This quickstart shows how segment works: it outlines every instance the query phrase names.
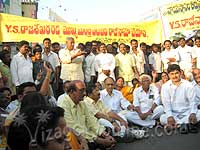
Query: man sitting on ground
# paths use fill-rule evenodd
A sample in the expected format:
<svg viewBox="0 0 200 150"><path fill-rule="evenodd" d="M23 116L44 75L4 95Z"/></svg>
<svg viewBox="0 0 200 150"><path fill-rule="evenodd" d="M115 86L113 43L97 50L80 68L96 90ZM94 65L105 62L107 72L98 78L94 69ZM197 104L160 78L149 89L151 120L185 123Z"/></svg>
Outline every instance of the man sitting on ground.
<svg viewBox="0 0 200 150"><path fill-rule="evenodd" d="M181 79L181 71L180 66L176 64L173 64L169 66L167 70L170 78L170 80L163 85L162 88L161 93L162 101L164 106L165 114L164 114L160 117L160 121L162 125L166 125L171 128L175 128L179 126L180 124L180 132L183 133L187 133L189 128L190 133L191 132L197 132L197 130L194 125L200 120L200 112L197 108L197 103L195 97L195 92L194 88L190 82L183 79Z"/></svg>

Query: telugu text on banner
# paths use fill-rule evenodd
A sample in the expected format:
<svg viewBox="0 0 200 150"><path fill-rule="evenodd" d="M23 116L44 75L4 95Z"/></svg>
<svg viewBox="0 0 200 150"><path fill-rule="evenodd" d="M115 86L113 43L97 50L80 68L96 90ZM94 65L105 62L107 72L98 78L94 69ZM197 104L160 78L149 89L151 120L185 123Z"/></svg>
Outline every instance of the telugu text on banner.
<svg viewBox="0 0 200 150"><path fill-rule="evenodd" d="M115 41L122 43L130 43L130 39L136 39L140 42L146 42L147 44L158 43L162 42L162 28L159 20L154 20L156 21L138 23L122 24L106 24L108 25L102 24L71 24L56 22L41 21L39 20L33 19L17 16L5 14L0 14L0 28L1 26L0 41L3 42L17 42L22 40L26 40L30 42L42 42L43 39L47 37L51 39L54 43L55 42L65 43L66 37L71 36L75 37L76 43L83 42L83 43L88 41L97 40L106 43L111 43Z"/></svg>

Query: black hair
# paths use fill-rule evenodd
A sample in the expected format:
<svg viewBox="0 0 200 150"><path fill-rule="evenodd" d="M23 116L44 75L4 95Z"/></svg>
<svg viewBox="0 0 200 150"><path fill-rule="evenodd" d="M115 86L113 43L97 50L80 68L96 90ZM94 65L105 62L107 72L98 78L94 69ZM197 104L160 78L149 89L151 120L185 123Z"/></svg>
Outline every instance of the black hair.
<svg viewBox="0 0 200 150"><path fill-rule="evenodd" d="M90 93L91 94L93 90L97 87L95 84L91 83L87 85L86 90L86 94L88 97Z"/></svg>
<svg viewBox="0 0 200 150"><path fill-rule="evenodd" d="M185 41L185 38L184 37L180 37L178 41L183 40Z"/></svg>
<svg viewBox="0 0 200 150"><path fill-rule="evenodd" d="M29 45L29 42L27 41L23 40L19 42L18 45L18 49L19 49L24 45Z"/></svg>
<svg viewBox="0 0 200 150"><path fill-rule="evenodd" d="M6 87L2 87L1 89L0 87L0 93L3 93L5 91L9 91L11 93L13 92L9 89L11 88Z"/></svg>
<svg viewBox="0 0 200 150"><path fill-rule="evenodd" d="M85 46L92 46L92 42L89 42L89 41L85 43Z"/></svg>
<svg viewBox="0 0 200 150"><path fill-rule="evenodd" d="M132 38L131 43L133 42L137 42L137 43L139 42L135 39L133 39Z"/></svg>
<svg viewBox="0 0 200 150"><path fill-rule="evenodd" d="M20 112L23 112L23 110L29 107L38 106L48 106L49 104L42 94L38 92L33 92L29 93L30 94L24 96L21 103Z"/></svg>
<svg viewBox="0 0 200 150"><path fill-rule="evenodd" d="M52 43L52 47L56 45L60 45L59 46L61 45L57 42L53 42L55 43Z"/></svg>
<svg viewBox="0 0 200 150"><path fill-rule="evenodd" d="M172 64L168 66L167 71L169 73L176 70L180 72L181 72L180 66L176 64Z"/></svg>
<svg viewBox="0 0 200 150"><path fill-rule="evenodd" d="M152 47L150 48L155 47L159 48L160 47L156 44L154 43L150 46Z"/></svg>
<svg viewBox="0 0 200 150"><path fill-rule="evenodd" d="M0 53L0 59L3 60L4 59L6 54L10 54L10 52L6 50L2 50Z"/></svg>
<svg viewBox="0 0 200 150"><path fill-rule="evenodd" d="M147 44L143 42L141 44L140 42L140 47L143 46L147 46Z"/></svg>
<svg viewBox="0 0 200 150"><path fill-rule="evenodd" d="M130 46L129 45L125 45L126 47L126 49L130 49Z"/></svg>
<svg viewBox="0 0 200 150"><path fill-rule="evenodd" d="M37 107L33 107L28 109L26 109L17 116L16 116L14 120L11 124L9 128L7 139L7 143L11 150L29 150L30 146L34 146L35 147L39 145L44 147L48 144L48 140L49 136L51 136L55 133L55 129L58 125L58 120L59 122L60 117L64 117L64 111L65 110L60 107L56 107L41 106ZM35 137L34 141L31 141L31 134L34 139ZM20 122L17 120L21 119ZM36 133L36 137L34 136Z"/></svg>
<svg viewBox="0 0 200 150"><path fill-rule="evenodd" d="M123 77L118 77L116 80L116 82L120 79L124 80L122 81L125 82Z"/></svg>
<svg viewBox="0 0 200 150"><path fill-rule="evenodd" d="M135 81L140 82L137 78L133 78L131 82L132 82L132 85Z"/></svg>
<svg viewBox="0 0 200 150"><path fill-rule="evenodd" d="M200 40L200 37L195 37L195 41Z"/></svg>
<svg viewBox="0 0 200 150"><path fill-rule="evenodd" d="M36 83L30 82L27 82L20 84L17 89L17 95L22 95L24 91L25 88L28 87L35 87L37 89L36 85L34 84Z"/></svg>
<svg viewBox="0 0 200 150"><path fill-rule="evenodd" d="M169 42L171 44L173 43L169 40L166 40L165 39L164 44L167 42ZM173 41L174 41L174 40L173 39ZM176 41L176 40L175 39L175 41Z"/></svg>
<svg viewBox="0 0 200 150"><path fill-rule="evenodd" d="M104 80L104 84L108 79L112 79L114 83L115 81L112 77L108 77Z"/></svg>
<svg viewBox="0 0 200 150"><path fill-rule="evenodd" d="M50 38L44 38L43 41L44 44L44 40L45 41L47 40L51 42Z"/></svg>
<svg viewBox="0 0 200 150"><path fill-rule="evenodd" d="M42 52L42 49L40 48L35 47L33 50L33 53L35 56L36 52Z"/></svg>

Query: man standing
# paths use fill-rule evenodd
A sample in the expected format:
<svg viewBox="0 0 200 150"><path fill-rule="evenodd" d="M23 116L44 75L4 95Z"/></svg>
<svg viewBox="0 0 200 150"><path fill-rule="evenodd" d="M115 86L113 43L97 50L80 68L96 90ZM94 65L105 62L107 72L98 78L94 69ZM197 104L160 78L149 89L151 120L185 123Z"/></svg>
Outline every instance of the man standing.
<svg viewBox="0 0 200 150"><path fill-rule="evenodd" d="M19 51L18 54L14 55L12 60L11 63L10 68L11 70L12 80L15 85L15 86L19 86L21 84L25 82L33 82L33 74L32 76L33 69L33 65L31 59L27 54L28 53L28 49L29 43L26 41L21 41L20 43L19 41L18 47Z"/></svg>
<svg viewBox="0 0 200 150"><path fill-rule="evenodd" d="M179 55L177 50L171 48L172 43L171 42L170 40L165 40L164 42L164 46L165 50L163 52L162 50L161 56L161 60L164 66L164 71L166 71L168 67L168 65L174 64L178 64L179 60Z"/></svg>
<svg viewBox="0 0 200 150"><path fill-rule="evenodd" d="M180 61L179 63L180 67L184 72L186 75L187 73L192 71L192 67L194 67L196 63L196 55L194 49L191 47L186 45L186 42L184 38L180 38L179 41L179 47L177 49L178 52L180 57Z"/></svg>
<svg viewBox="0 0 200 150"><path fill-rule="evenodd" d="M106 45L103 43L101 43L99 47L100 53L101 54L96 55L95 60L95 69L98 73L98 77L97 81L101 83L102 85L103 83L103 82L106 78L110 76L111 77L115 79L114 71L115 67L115 59L113 55L108 53L107 52Z"/></svg>
<svg viewBox="0 0 200 150"><path fill-rule="evenodd" d="M45 38L43 41L44 49L42 53L42 59L50 63L53 68L53 70L55 73L55 77L53 82L53 86L52 86L55 97L57 97L56 90L58 89L58 85L60 70L60 64L58 56L55 52L51 51L51 40L49 38Z"/></svg>
<svg viewBox="0 0 200 150"><path fill-rule="evenodd" d="M197 108L197 103L195 99L195 92L194 88L190 82L183 79L181 79L181 70L178 64L173 64L169 66L167 70L169 74L170 80L163 85L162 87L161 94L163 104L165 112L160 118L160 121L162 125L166 125L170 127L171 128L175 128L178 126L176 125L181 125L181 132L182 130L185 134L187 130L185 124L190 123L191 125L195 125L200 119L200 112Z"/></svg>
<svg viewBox="0 0 200 150"><path fill-rule="evenodd" d="M123 77L126 85L128 86L132 86L132 82L131 84L132 79L136 77L138 78L139 76L136 65L135 64L134 58L129 54L126 51L126 45L123 43L121 43L119 47L120 53L118 53L115 57L116 63L116 67L117 77L120 76L118 77Z"/></svg>
<svg viewBox="0 0 200 150"><path fill-rule="evenodd" d="M132 54L135 61L135 63L137 67L138 73L140 74L144 73L144 64L146 63L145 60L144 54L142 50L138 49L140 50L136 49L138 48L138 41L134 39L132 39L130 45L131 43L132 50Z"/></svg>
<svg viewBox="0 0 200 150"><path fill-rule="evenodd" d="M84 55L87 53L77 49L74 49L74 38L70 37L69 36L66 40L66 48L60 50L59 53L59 57L61 61L61 72L60 77L63 81L64 83L67 80L71 81L74 80L80 80L84 81L84 76L82 67L82 63L84 58Z"/></svg>
<svg viewBox="0 0 200 150"><path fill-rule="evenodd" d="M86 85L88 85L88 83L93 82L94 82L94 80L96 77L94 62L95 60L95 56L92 50L92 44L88 42L87 41L86 49L87 53L88 51L89 53L86 57L84 61L84 65L83 66L84 70L85 80Z"/></svg>

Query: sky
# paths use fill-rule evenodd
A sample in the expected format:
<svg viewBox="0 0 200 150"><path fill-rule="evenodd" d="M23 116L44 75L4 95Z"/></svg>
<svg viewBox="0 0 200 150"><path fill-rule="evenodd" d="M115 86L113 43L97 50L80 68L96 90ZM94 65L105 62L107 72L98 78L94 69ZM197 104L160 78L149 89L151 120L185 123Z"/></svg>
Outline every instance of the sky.
<svg viewBox="0 0 200 150"><path fill-rule="evenodd" d="M50 8L69 23L88 24L102 24L123 23L128 23L136 21L140 18L141 18L141 15L146 13L157 7L167 4L177 0L39 0L38 3L39 3L38 12L38 19L47 20L48 20L48 9Z"/></svg>

